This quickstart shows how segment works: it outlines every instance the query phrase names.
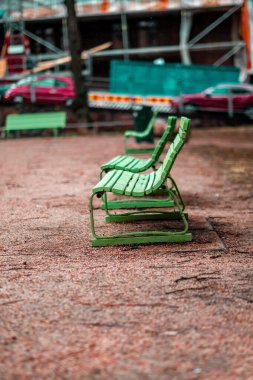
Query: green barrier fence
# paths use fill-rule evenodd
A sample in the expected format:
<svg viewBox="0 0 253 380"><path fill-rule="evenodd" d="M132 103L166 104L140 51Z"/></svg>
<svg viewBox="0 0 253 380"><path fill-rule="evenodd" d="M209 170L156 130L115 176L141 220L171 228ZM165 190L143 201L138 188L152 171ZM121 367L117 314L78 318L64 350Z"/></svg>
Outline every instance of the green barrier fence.
<svg viewBox="0 0 253 380"><path fill-rule="evenodd" d="M110 92L118 94L158 95L175 96L182 94L199 92L209 87L222 83L239 83L239 69L231 66L216 67L211 65L195 65L173 64L167 64L160 66L150 62L135 61L112 60L110 70Z"/></svg>

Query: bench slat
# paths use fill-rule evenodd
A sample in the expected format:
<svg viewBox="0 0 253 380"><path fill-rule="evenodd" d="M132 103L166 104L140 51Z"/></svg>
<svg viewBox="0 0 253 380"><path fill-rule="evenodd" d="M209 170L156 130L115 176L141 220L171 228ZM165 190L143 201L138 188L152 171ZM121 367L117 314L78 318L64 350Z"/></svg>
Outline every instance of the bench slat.
<svg viewBox="0 0 253 380"><path fill-rule="evenodd" d="M125 190L134 174L130 172L123 172L119 179L117 181L113 186L112 190L114 194L119 195L123 195Z"/></svg>
<svg viewBox="0 0 253 380"><path fill-rule="evenodd" d="M147 189L151 189L153 185L156 175L156 172L152 172L151 174L150 172L149 179L149 180L146 187L145 192L145 193L149 190Z"/></svg>
<svg viewBox="0 0 253 380"><path fill-rule="evenodd" d="M128 196L132 195L132 192L135 185L138 180L139 176L139 174L134 174L127 186L125 190L125 195L129 195Z"/></svg>
<svg viewBox="0 0 253 380"><path fill-rule="evenodd" d="M121 161L116 163L115 166L116 169L124 169L126 164L131 162L131 160L132 162L134 158L133 157L123 156L124 157L122 161L121 159Z"/></svg>
<svg viewBox="0 0 253 380"><path fill-rule="evenodd" d="M104 191L111 191L113 187L116 182L124 172L121 170L117 170L115 175L108 181L104 187Z"/></svg>
<svg viewBox="0 0 253 380"><path fill-rule="evenodd" d="M93 193L102 191L104 190L104 186L115 176L118 171L117 170L113 170L109 172L100 180L100 181L93 189Z"/></svg>
<svg viewBox="0 0 253 380"><path fill-rule="evenodd" d="M132 192L132 195L135 196L141 196L145 195L145 190L149 180L149 175L140 175L138 180Z"/></svg>

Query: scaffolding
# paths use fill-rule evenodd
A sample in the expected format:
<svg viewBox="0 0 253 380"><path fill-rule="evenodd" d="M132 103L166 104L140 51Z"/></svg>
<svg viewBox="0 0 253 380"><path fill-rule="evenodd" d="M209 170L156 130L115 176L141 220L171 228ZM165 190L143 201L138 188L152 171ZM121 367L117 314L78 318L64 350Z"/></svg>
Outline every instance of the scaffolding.
<svg viewBox="0 0 253 380"><path fill-rule="evenodd" d="M122 49L113 49L89 54L88 60L89 74L92 75L93 62L95 58L104 57L108 58L117 57L122 57L127 60L132 56L153 55L176 52L180 54L182 63L187 64L192 64L191 53L195 51L208 51L221 49L226 51L212 63L216 66L224 65L230 57L234 57L234 62L236 66L245 66L244 52L245 42L239 36L238 24L234 23L230 32L232 37L228 40L222 36L218 42L202 42L202 39L226 20L232 17L235 13L240 12L243 6L243 0L129 0L76 0L76 7L78 16L84 21L90 17L101 18L105 16L118 15L121 24L122 44ZM19 29L21 34L26 36L44 46L51 52L34 58L41 60L56 59L66 56L68 49L68 40L66 30L66 11L64 5L63 0L2 0L0 7L4 13L2 20L5 30ZM179 43L175 45L157 46L150 47L132 48L129 43L128 18L134 13L139 14L151 12L171 12L180 11ZM26 23L33 22L37 20L45 20L48 19L62 19L63 47L57 46L26 29ZM209 9L220 11L216 20L212 22L194 37L190 39L191 32L193 24L193 16L195 12L203 12Z"/></svg>

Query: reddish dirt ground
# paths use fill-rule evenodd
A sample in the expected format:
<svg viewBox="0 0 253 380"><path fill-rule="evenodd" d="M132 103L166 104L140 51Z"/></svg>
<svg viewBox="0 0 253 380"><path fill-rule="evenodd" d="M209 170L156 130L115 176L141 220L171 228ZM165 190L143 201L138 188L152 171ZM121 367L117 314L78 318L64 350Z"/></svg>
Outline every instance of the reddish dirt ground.
<svg viewBox="0 0 253 380"><path fill-rule="evenodd" d="M91 248L88 203L89 194L99 177L99 165L122 152L122 136L110 134L90 135L80 137L40 138L0 141L0 191L1 225L0 255L1 265L0 292L0 379L8 380L37 379L112 379L128 380L143 379L176 380L207 379L253 380L253 271L252 258L253 236L252 232L253 154L253 127L193 130L189 143L185 145L172 170L187 204L193 241L185 244L165 244L101 248ZM118 226L114 224L106 228L112 232ZM98 220L101 226L105 224L101 216Z"/></svg>

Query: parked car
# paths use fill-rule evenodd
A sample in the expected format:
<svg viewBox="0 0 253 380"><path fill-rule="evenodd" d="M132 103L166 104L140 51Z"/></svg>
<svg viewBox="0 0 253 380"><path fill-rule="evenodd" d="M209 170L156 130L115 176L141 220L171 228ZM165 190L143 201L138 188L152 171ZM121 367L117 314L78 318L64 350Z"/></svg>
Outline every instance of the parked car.
<svg viewBox="0 0 253 380"><path fill-rule="evenodd" d="M26 102L41 103L60 104L71 105L75 96L73 80L69 77L64 77L49 75L42 75L34 77L30 76L20 80L16 84L12 85L10 89L5 93L4 100L7 102L22 103Z"/></svg>
<svg viewBox="0 0 253 380"><path fill-rule="evenodd" d="M200 93L190 94L186 94L181 97L181 99L178 97L173 100L173 107L175 111L179 111L180 105L185 113L193 113L197 111L208 111L223 112L230 113L230 112L243 114L252 119L253 119L253 85L239 84L237 85L219 85L211 87Z"/></svg>

